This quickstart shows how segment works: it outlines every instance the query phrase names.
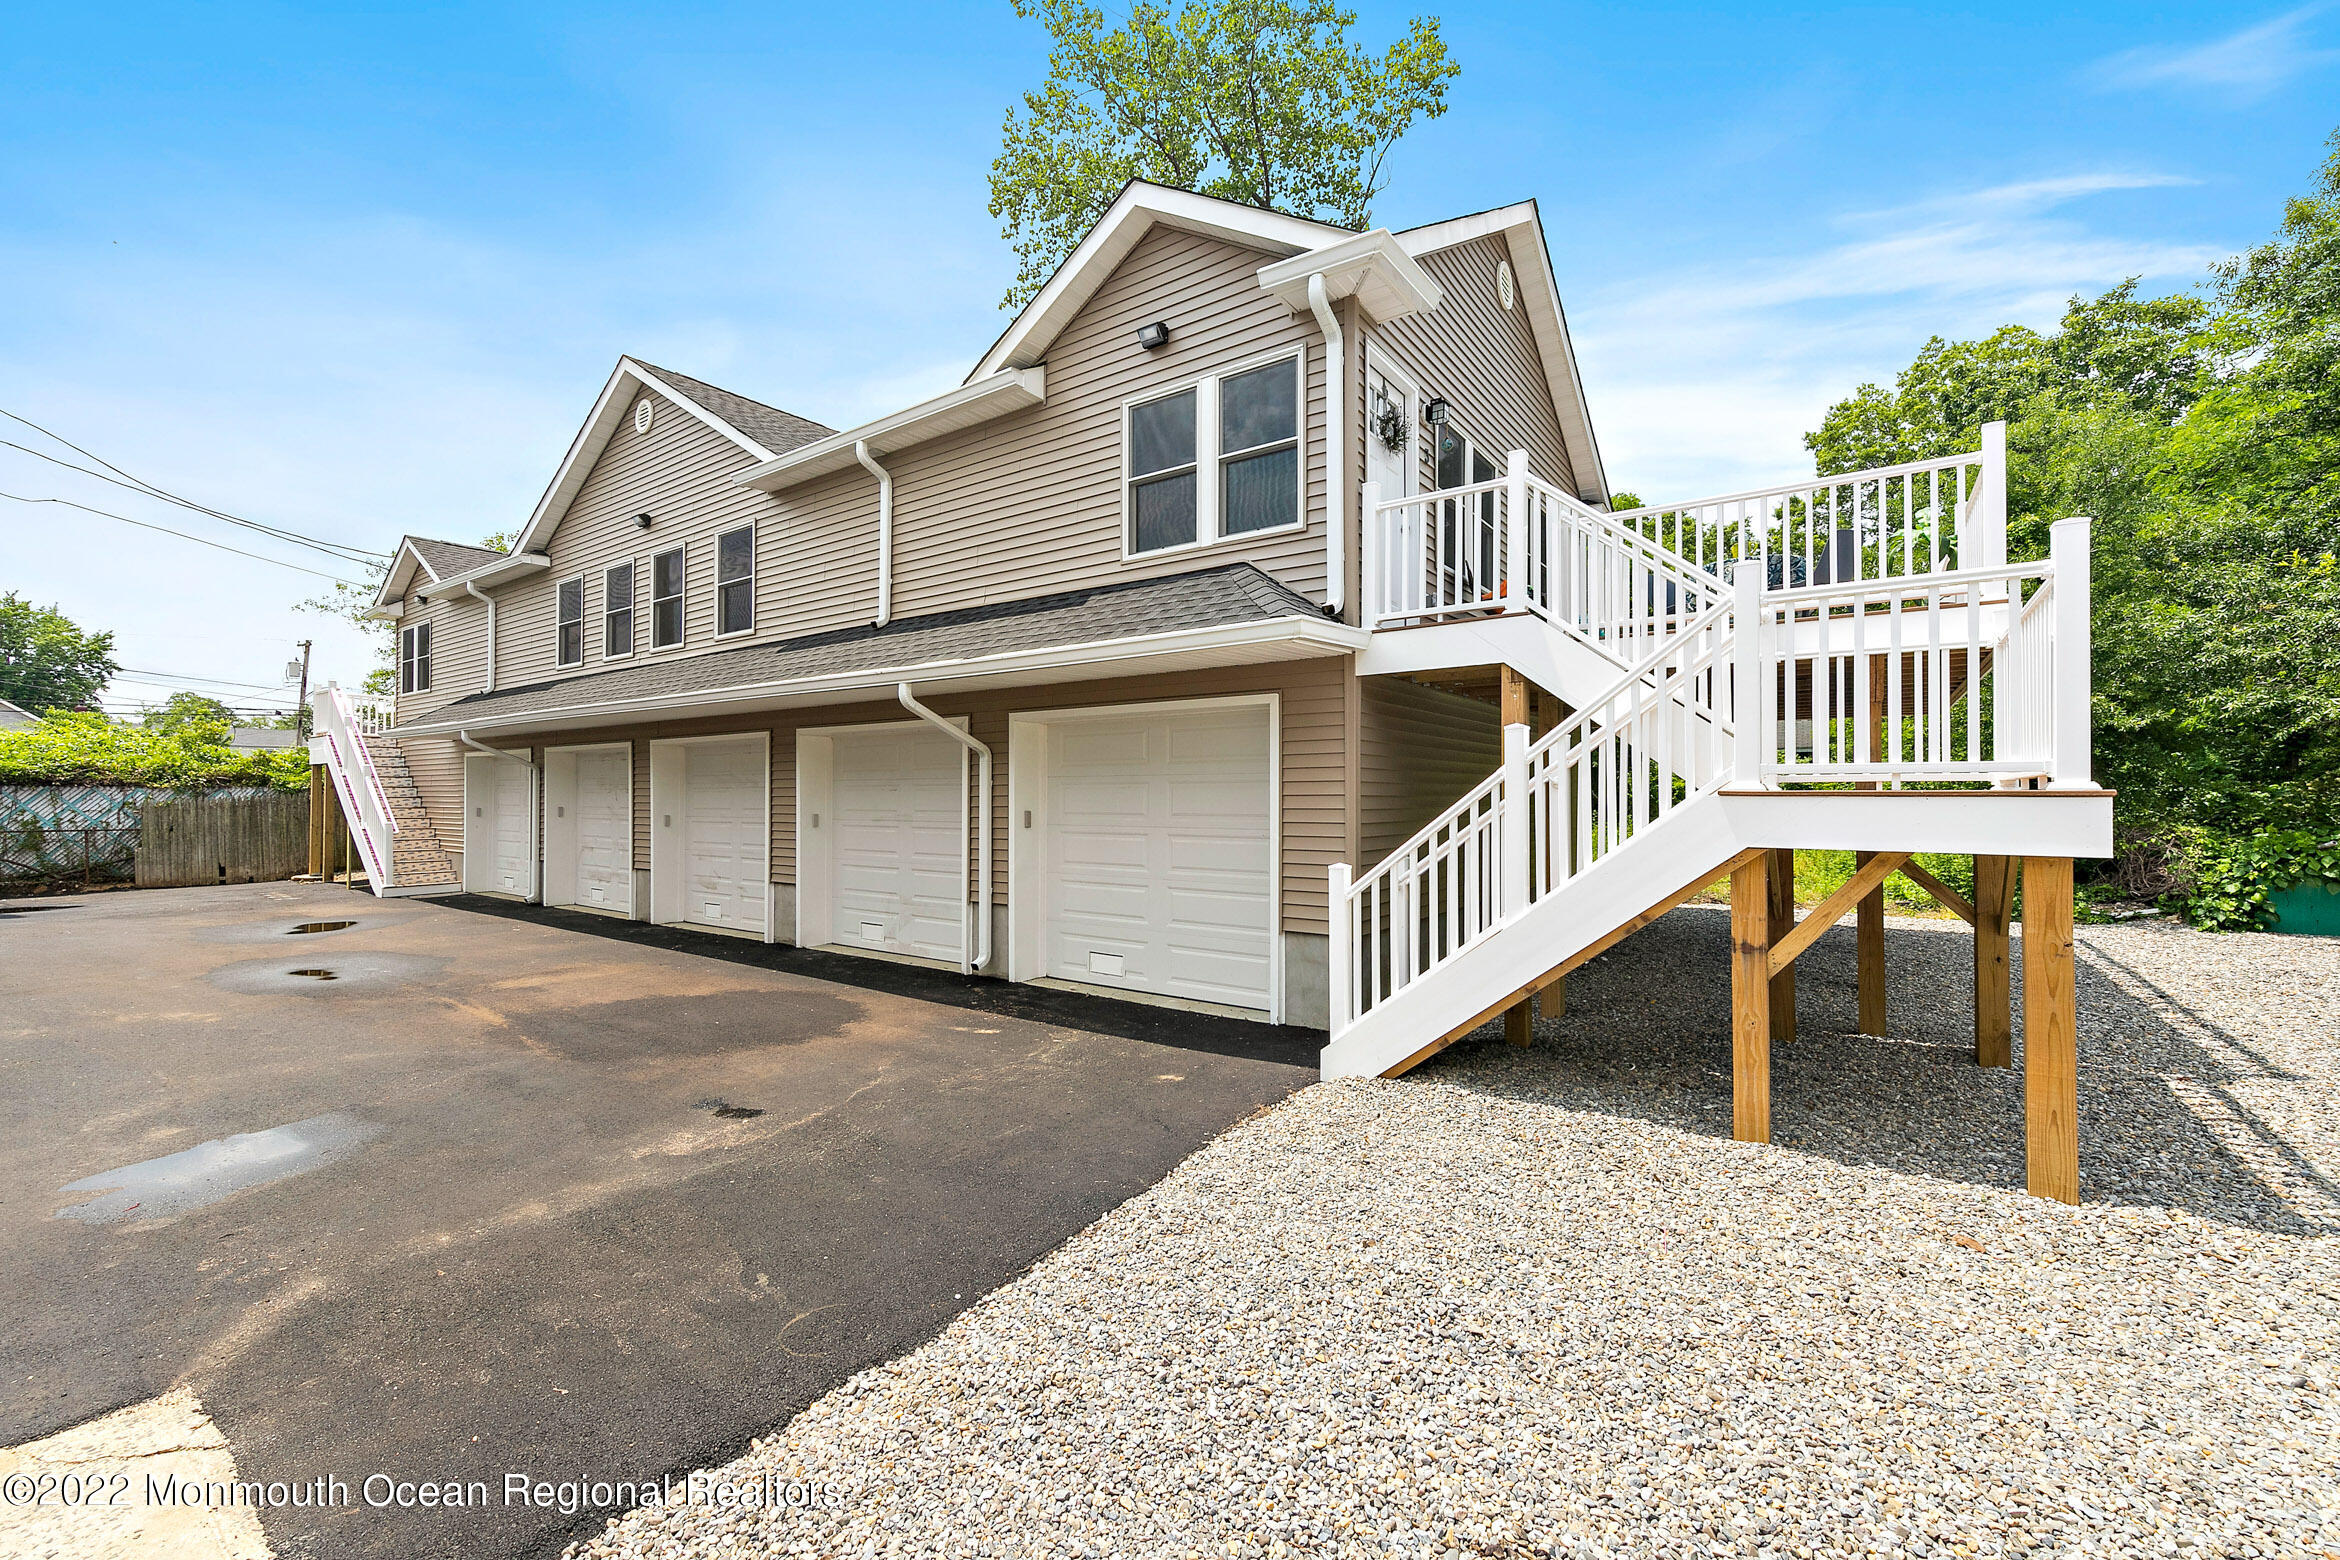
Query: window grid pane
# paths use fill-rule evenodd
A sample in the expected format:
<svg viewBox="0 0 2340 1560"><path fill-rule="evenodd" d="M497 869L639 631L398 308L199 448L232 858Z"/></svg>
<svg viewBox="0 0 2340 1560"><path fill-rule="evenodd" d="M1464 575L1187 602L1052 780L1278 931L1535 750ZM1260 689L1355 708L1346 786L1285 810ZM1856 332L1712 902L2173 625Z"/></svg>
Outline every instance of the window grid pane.
<svg viewBox="0 0 2340 1560"><path fill-rule="evenodd" d="M1221 384L1221 450L1229 454L1297 438L1297 384L1296 359L1228 376Z"/></svg>
<svg viewBox="0 0 2340 1560"><path fill-rule="evenodd" d="M1196 392L1190 390L1130 409L1131 475L1140 477L1192 465L1196 459Z"/></svg>
<svg viewBox="0 0 2340 1560"><path fill-rule="evenodd" d="M720 583L748 577L752 572L753 550L753 528L744 527L720 535L717 542L717 578Z"/></svg>
<svg viewBox="0 0 2340 1560"><path fill-rule="evenodd" d="M1197 540L1197 474L1189 472L1137 484L1133 492L1133 552L1144 552L1191 543Z"/></svg>
<svg viewBox="0 0 2340 1560"><path fill-rule="evenodd" d="M1298 450L1289 444L1281 449L1228 461L1223 467L1222 515L1224 533L1232 535L1289 525L1298 521Z"/></svg>
<svg viewBox="0 0 2340 1560"><path fill-rule="evenodd" d="M718 633L743 632L753 627L753 581L741 579L723 583L718 588Z"/></svg>
<svg viewBox="0 0 2340 1560"><path fill-rule="evenodd" d="M654 647L663 647L681 643L683 636L683 553L681 548L657 555L653 560L653 593L652 642Z"/></svg>

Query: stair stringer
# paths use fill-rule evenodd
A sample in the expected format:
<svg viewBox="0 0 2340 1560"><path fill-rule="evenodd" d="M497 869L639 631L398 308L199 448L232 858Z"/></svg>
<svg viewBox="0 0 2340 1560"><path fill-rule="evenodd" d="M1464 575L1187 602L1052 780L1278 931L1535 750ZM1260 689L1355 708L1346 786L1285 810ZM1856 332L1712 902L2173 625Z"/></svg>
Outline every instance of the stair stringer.
<svg viewBox="0 0 2340 1560"><path fill-rule="evenodd" d="M1326 1078L1386 1076L1435 1048L1475 1015L1489 1013L1638 916L1724 868L1746 846L1725 796L1712 792L1679 805L1668 815L1449 962L1419 978L1365 1013L1320 1053L1321 1074Z"/></svg>
<svg viewBox="0 0 2340 1560"><path fill-rule="evenodd" d="M1528 612L1378 631L1357 658L1359 676L1404 675L1486 665L1504 665L1573 706L1614 687L1628 666L1597 644Z"/></svg>

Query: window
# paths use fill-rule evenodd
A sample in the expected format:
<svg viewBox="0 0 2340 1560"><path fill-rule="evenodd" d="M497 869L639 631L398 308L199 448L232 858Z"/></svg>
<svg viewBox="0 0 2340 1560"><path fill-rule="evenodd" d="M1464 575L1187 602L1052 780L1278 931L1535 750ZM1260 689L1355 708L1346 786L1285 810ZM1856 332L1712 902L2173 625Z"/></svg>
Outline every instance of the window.
<svg viewBox="0 0 2340 1560"><path fill-rule="evenodd" d="M400 638L399 689L402 694L428 691L431 686L431 624L423 623L404 629Z"/></svg>
<svg viewBox="0 0 2340 1560"><path fill-rule="evenodd" d="M750 525L722 533L716 541L717 565L717 634L726 635L751 631L754 624L754 527Z"/></svg>
<svg viewBox="0 0 2340 1560"><path fill-rule="evenodd" d="M1293 357L1207 379L1197 385L1129 407L1125 434L1128 457L1128 552L1140 554L1301 524L1299 418L1301 358Z"/></svg>
<svg viewBox="0 0 2340 1560"><path fill-rule="evenodd" d="M678 548L656 555L652 560L652 647L657 648L681 644L684 636L683 605L684 577L684 551Z"/></svg>
<svg viewBox="0 0 2340 1560"><path fill-rule="evenodd" d="M561 666L576 666L583 662L584 604L584 579L579 577L561 582L557 588L556 638L556 663Z"/></svg>
<svg viewBox="0 0 2340 1560"><path fill-rule="evenodd" d="M1295 524L1299 518L1298 459L1297 362L1293 360L1229 376L1220 384L1222 533L1231 535Z"/></svg>
<svg viewBox="0 0 2340 1560"><path fill-rule="evenodd" d="M1446 589L1465 598L1492 588L1496 579L1497 529L1495 496L1490 491L1473 500L1446 500L1441 505L1440 566ZM1450 422L1437 429L1435 486L1442 490L1494 482L1503 472L1463 431Z"/></svg>
<svg viewBox="0 0 2340 1560"><path fill-rule="evenodd" d="M629 562L605 570L605 658L621 658L632 654L634 647L633 563Z"/></svg>

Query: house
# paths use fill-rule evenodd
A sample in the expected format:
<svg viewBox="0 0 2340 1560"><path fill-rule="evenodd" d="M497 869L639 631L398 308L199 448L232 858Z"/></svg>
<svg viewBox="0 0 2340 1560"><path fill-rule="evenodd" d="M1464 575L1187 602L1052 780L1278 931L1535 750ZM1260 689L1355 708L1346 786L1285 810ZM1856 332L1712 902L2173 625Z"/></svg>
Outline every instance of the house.
<svg viewBox="0 0 2340 1560"><path fill-rule="evenodd" d="M39 724L39 718L10 701L0 698L0 730L17 729L33 726Z"/></svg>
<svg viewBox="0 0 2340 1560"><path fill-rule="evenodd" d="M314 751L378 892L471 892L1325 1028L1327 1073L1397 1073L1497 1013L1514 1027L1574 966L1725 872L1734 881L1739 1129L1768 1135L1768 1045L1793 1036L1793 955L1826 923L1779 907L1794 848L1860 849L1863 924L1910 851L1975 854L1979 1061L2006 1064L2007 883L2023 860L2031 916L2069 915L2070 859L2110 851L2110 799L2088 781L2085 521L2062 526L2054 559L2007 562L2000 433L1941 461L1615 514L1535 204L1365 234L1135 182L954 390L842 431L641 360L621 358L509 553L408 536L374 607L398 631L398 694L387 716L327 690ZM2049 923L2028 983L2044 1189L2063 1196L2072 1080L2044 1033L2069 1019L2070 968ZM1863 1016L1882 1030L1882 956L1863 935Z"/></svg>

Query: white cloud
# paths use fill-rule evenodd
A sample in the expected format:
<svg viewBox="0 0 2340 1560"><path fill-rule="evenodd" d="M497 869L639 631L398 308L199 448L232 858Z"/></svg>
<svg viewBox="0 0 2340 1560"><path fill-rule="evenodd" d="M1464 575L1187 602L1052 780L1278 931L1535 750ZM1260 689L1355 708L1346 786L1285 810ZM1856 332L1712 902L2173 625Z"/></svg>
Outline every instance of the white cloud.
<svg viewBox="0 0 2340 1560"><path fill-rule="evenodd" d="M2177 87L2208 91L2244 104L2260 100L2291 80L2340 60L2340 50L2312 47L2307 24L2330 8L2330 0L2324 0L2194 47L2146 46L2123 51L2098 62L2090 73L2100 86L2108 88Z"/></svg>
<svg viewBox="0 0 2340 1560"><path fill-rule="evenodd" d="M2086 195L2184 182L2152 173L2084 173L1996 186L1838 218L1821 244L1807 252L1744 256L1736 234L1717 247L1730 257L1692 263L1570 299L1570 313L1611 481L1652 501L1734 489L1808 472L1800 435L1818 424L1827 407L1863 381L1889 379L1931 334L1968 338L2010 323L2051 326L2073 293L2100 290L2134 275L2162 283L2197 275L2223 252L2206 246L2135 240L2093 232L2060 211Z"/></svg>

